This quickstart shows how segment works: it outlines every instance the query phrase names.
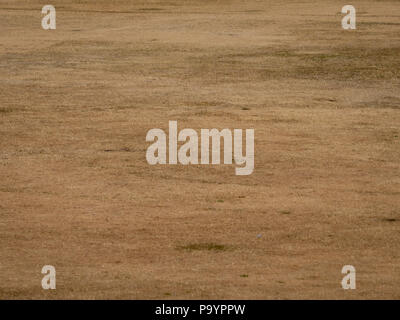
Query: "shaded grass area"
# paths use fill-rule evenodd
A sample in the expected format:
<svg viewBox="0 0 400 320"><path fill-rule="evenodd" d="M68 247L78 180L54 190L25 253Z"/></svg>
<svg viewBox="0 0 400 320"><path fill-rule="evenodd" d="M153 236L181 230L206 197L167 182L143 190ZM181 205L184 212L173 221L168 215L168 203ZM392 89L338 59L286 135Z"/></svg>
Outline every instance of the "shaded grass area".
<svg viewBox="0 0 400 320"><path fill-rule="evenodd" d="M0 107L0 113L9 113L13 111L11 108L7 107Z"/></svg>
<svg viewBox="0 0 400 320"><path fill-rule="evenodd" d="M117 77L131 76L153 76L160 86L169 79L182 80L186 79L192 81L203 83L234 83L285 79L358 80L400 80L400 47L373 48L345 47L334 47L317 52L312 47L299 49L262 47L234 48L224 47L202 48L183 48L178 44L163 44L158 42L152 43L126 45L113 41L88 41L64 40L52 45L48 48L39 51L34 55L23 53L8 53L1 56L4 66L13 66L13 70L17 72L21 70L35 70L40 67L56 69L103 71Z"/></svg>
<svg viewBox="0 0 400 320"><path fill-rule="evenodd" d="M232 54L220 55L214 58L218 63L216 72L220 75L222 79L230 76L242 79L249 77L258 80L283 79L283 78L302 79L345 80L396 80L400 79L400 60L398 54L400 51L400 47L370 49L366 49L347 47L332 48L329 52L307 52L307 49L298 50L294 49L281 49L261 48L251 51ZM222 70L224 65L227 67ZM227 68L229 64L231 68Z"/></svg>

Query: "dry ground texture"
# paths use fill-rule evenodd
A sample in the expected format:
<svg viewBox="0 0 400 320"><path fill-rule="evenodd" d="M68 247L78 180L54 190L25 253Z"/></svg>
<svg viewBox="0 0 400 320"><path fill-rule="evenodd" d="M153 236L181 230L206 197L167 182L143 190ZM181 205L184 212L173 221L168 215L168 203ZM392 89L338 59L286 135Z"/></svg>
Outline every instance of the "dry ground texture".
<svg viewBox="0 0 400 320"><path fill-rule="evenodd" d="M172 299L248 298L257 299L323 299L400 298L400 128L400 1L352 1L357 10L357 30L345 31L341 27L343 1L188 1L28 0L22 1L0 0L0 299L88 299ZM255 128L255 170L251 176L234 176L234 165L206 166L149 166L145 159L147 131L153 128L168 129L168 120L178 120L178 128ZM57 31L46 31L41 28L41 6L50 3L57 8ZM54 265L57 271L57 289L46 291L41 288L41 266ZM357 290L341 289L341 268L348 263L357 269Z"/></svg>

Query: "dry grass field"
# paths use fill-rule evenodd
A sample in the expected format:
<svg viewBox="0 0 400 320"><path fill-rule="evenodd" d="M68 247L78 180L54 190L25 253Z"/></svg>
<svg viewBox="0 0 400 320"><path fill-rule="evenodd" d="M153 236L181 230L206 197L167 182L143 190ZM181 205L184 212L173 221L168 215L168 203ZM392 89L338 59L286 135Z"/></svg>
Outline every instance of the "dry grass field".
<svg viewBox="0 0 400 320"><path fill-rule="evenodd" d="M400 1L351 1L357 10L357 30L343 30L341 9L347 1L285 0L236 1L174 0L164 1L92 0L0 0L0 299L384 299L400 297ZM235 176L234 165L149 165L146 161L146 133L153 128L168 129L168 120L178 120L178 128L255 129L255 171L249 176ZM50 264L57 269L57 290L41 289L41 267ZM53 4L57 11L57 30L43 30L41 7L46 4ZM342 266L350 264L357 269L357 290L342 290Z"/></svg>

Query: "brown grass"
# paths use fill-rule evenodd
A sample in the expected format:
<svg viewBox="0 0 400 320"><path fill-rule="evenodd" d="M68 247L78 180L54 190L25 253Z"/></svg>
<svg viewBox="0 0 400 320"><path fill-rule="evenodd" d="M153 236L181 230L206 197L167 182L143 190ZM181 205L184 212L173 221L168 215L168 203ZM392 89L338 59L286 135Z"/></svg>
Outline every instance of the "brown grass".
<svg viewBox="0 0 400 320"><path fill-rule="evenodd" d="M357 31L341 30L341 2L295 1L204 1L52 0L57 10L57 31L43 31L40 24L42 2L35 0L15 1L1 0L0 13L0 299L150 299L300 299L373 299L400 298L400 170L399 159L400 49L399 28L400 6L398 1L357 1ZM178 128L255 128L255 172L249 176L234 176L234 166L149 166L145 159L147 131L153 128L167 129L169 120L178 120ZM341 268L349 263L357 269L357 290L341 290ZM41 290L41 268L48 263L57 269L57 290Z"/></svg>

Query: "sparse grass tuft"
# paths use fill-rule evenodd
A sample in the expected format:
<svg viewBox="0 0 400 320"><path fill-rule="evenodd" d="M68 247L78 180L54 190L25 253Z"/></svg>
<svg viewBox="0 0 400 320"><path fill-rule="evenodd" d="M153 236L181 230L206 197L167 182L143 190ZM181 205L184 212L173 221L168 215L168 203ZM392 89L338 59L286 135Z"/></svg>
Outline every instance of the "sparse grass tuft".
<svg viewBox="0 0 400 320"><path fill-rule="evenodd" d="M218 244L214 243L194 243L196 244L191 244L177 247L177 249L189 251L199 251L203 250L208 251L227 251L228 249L229 248L225 245Z"/></svg>

